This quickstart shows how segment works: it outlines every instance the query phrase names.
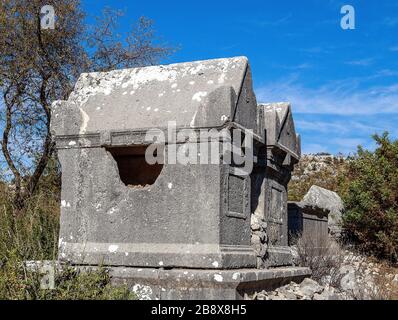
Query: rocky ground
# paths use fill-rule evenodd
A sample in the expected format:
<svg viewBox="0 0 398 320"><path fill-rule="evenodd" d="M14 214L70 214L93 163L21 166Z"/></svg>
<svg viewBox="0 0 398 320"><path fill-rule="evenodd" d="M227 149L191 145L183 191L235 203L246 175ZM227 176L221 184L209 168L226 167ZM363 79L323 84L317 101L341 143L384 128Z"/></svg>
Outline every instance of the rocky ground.
<svg viewBox="0 0 398 320"><path fill-rule="evenodd" d="M250 298L256 300L342 300L347 299L347 295L345 293L335 289L335 288L328 285L324 286L321 285L313 279L307 278L302 281L303 282L299 284L292 282L273 291L263 291L256 293Z"/></svg>
<svg viewBox="0 0 398 320"><path fill-rule="evenodd" d="M339 183L339 177L344 174L347 159L341 156L325 155L315 155L307 154L302 156L299 163L295 166L289 186L289 200L294 201L300 201L308 191L312 185L316 185L338 193Z"/></svg>
<svg viewBox="0 0 398 320"><path fill-rule="evenodd" d="M325 274L319 281L309 278L304 279L300 284L292 282L273 291L264 291L258 292L247 298L257 300L353 300L390 299L398 299L398 269L387 265L383 263L374 262L370 259L346 250L344 252L344 258L340 266L334 270L330 270L329 274Z"/></svg>

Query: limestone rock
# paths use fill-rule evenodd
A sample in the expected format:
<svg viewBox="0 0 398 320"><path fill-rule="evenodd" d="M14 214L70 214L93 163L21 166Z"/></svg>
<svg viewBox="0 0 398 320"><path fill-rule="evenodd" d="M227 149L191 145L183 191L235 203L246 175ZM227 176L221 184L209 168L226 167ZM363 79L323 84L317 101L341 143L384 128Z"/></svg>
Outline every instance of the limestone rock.
<svg viewBox="0 0 398 320"><path fill-rule="evenodd" d="M253 214L252 216L251 214L251 227L252 231L259 231L261 228L260 222L258 217L257 216Z"/></svg>
<svg viewBox="0 0 398 320"><path fill-rule="evenodd" d="M315 293L321 293L323 289L315 280L308 278L307 278L302 281L302 282L299 289L304 295L309 297L313 297Z"/></svg>
<svg viewBox="0 0 398 320"><path fill-rule="evenodd" d="M42 260L36 261L31 260L23 262L27 270L39 273L40 285L40 289L54 289L55 283L55 273L57 269L60 269L60 266L58 262L49 260Z"/></svg>
<svg viewBox="0 0 398 320"><path fill-rule="evenodd" d="M351 266L344 266L344 267L340 269L340 273L345 274L341 279L340 282L340 286L343 291L346 291L350 293L355 294L358 292L358 283L356 278L355 269Z"/></svg>

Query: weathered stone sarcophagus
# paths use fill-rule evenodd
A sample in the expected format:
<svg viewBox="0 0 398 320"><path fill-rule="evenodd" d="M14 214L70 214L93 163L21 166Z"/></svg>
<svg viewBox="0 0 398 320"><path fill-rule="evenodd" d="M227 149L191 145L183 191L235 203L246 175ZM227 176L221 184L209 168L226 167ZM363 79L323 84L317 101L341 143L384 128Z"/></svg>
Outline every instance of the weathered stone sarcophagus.
<svg viewBox="0 0 398 320"><path fill-rule="evenodd" d="M69 100L55 105L52 124L63 172L62 204L60 242L60 259L79 264L91 264L101 262L111 265L160 267L235 268L255 266L255 255L250 243L250 176L238 176L231 171L233 164L149 164L145 161L145 153L150 141L144 140L150 129L158 129L163 132L166 139L162 156L166 161L172 151L190 150L190 144L199 144L207 142L198 135L199 141L174 141L172 132L166 132L171 122L175 123L176 138L183 129L213 129L217 132L228 127L252 129L256 140L261 141L262 137L257 134L257 104L252 89L250 69L246 58L235 58L98 73L82 74ZM220 136L208 137L217 148L222 142Z"/></svg>
<svg viewBox="0 0 398 320"><path fill-rule="evenodd" d="M343 204L342 200L337 193L315 185L313 185L300 202L288 202L289 220L288 219L289 239L289 245L295 245L298 239L302 238L303 245L309 246L319 249L323 249L329 245L329 235L338 238L341 232L341 213L343 210Z"/></svg>
<svg viewBox="0 0 398 320"><path fill-rule="evenodd" d="M261 122L266 132L266 144L260 147L259 154L265 155L266 161L262 166L260 173L262 180L261 192L259 201L262 205L260 210L254 211L255 215L261 216L266 223L266 232L268 240L267 254L263 259L264 265L269 266L292 265L292 256L288 244L288 231L287 192L287 185L291 178L291 173L295 164L299 161L301 150L300 136L296 134L290 104L286 103L271 103L269 104L259 104L259 110ZM261 166L261 162L257 165Z"/></svg>
<svg viewBox="0 0 398 320"><path fill-rule="evenodd" d="M256 283L262 286L267 278L282 281L308 274L307 268L268 273L264 270L254 276L248 271L257 267L290 265L287 249L287 207L286 189L292 167L299 157L300 145L295 133L289 105L258 105L253 92L250 67L245 57L233 58L120 70L103 73L82 74L68 100L54 103L51 126L62 168L61 223L59 245L59 260L77 265L93 265L104 264L114 267L115 277L151 287L152 296L162 298L234 298L245 285L253 289ZM170 278L178 277L178 284L197 288L194 294L190 291L185 294ZM253 227L253 211L262 222L259 229ZM188 268L197 272L180 272L181 268ZM117 267L128 267L126 273ZM234 150L235 146L242 146L241 151ZM170 274L170 267L178 271ZM270 244L267 252L267 234ZM224 268L223 276L217 272Z"/></svg>

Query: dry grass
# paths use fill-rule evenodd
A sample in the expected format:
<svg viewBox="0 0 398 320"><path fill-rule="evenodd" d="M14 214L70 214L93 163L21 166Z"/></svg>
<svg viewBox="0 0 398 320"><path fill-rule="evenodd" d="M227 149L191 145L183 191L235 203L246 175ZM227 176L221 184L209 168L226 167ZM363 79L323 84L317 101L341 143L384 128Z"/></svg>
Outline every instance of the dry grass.
<svg viewBox="0 0 398 320"><path fill-rule="evenodd" d="M296 240L297 256L297 263L302 266L309 267L312 271L312 278L321 283L325 281L325 279L329 279L328 282L333 286L339 286L340 282L342 276L339 271L344 261L344 253L337 242L329 238L322 243L315 244L311 237L305 237L301 236Z"/></svg>
<svg viewBox="0 0 398 320"><path fill-rule="evenodd" d="M326 282L331 286L341 291L345 291L350 299L361 300L398 300L398 282L393 281L394 276L398 274L398 268L387 261L381 261L372 257L368 257L359 253L351 247L349 250L343 245L330 238L320 245L315 245L313 240L308 237L300 237L296 239L297 264L311 268L312 272L312 278L322 284ZM342 281L347 272L353 272L354 269L355 278L353 276L352 290L343 289Z"/></svg>
<svg viewBox="0 0 398 320"><path fill-rule="evenodd" d="M376 300L398 300L398 282L393 280L394 276L398 274L398 268L386 262L381 262L383 263L378 263L378 267L379 271L374 277L374 289L371 293L371 299Z"/></svg>
<svg viewBox="0 0 398 320"><path fill-rule="evenodd" d="M64 268L61 272L57 272L55 278L55 288L50 290L40 289L41 273L29 270L25 267L24 260L55 260L57 256L59 221L59 190L53 188L53 192L47 188L40 190L30 199L28 205L23 211L13 208L10 192L5 184L0 184L0 300L5 299L19 300L32 299L133 299L137 298L124 286L111 286L109 276L105 269L81 273L71 268Z"/></svg>

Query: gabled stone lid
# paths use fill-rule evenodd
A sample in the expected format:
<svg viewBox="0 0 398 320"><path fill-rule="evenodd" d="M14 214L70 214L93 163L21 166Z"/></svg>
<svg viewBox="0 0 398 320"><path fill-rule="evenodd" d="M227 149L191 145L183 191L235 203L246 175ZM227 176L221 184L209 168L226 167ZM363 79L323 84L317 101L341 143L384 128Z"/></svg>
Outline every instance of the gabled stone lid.
<svg viewBox="0 0 398 320"><path fill-rule="evenodd" d="M300 158L301 152L301 147L300 136L296 133L290 103L286 102L278 102L276 103L260 103L257 107L263 108L264 118L264 127L266 130L266 135L267 145L270 146L278 147L289 153L289 155L297 160Z"/></svg>
<svg viewBox="0 0 398 320"><path fill-rule="evenodd" d="M247 57L228 58L118 70L108 72L88 73L83 73L77 82L74 90L67 101L58 101L53 104L53 119L52 128L57 135L81 134L100 131L129 130L148 128L165 128L168 121L176 121L177 127L216 127L234 119L243 119L246 124L254 121L242 115L246 106L240 112L236 112L239 97L243 87L245 96L254 96Z"/></svg>

